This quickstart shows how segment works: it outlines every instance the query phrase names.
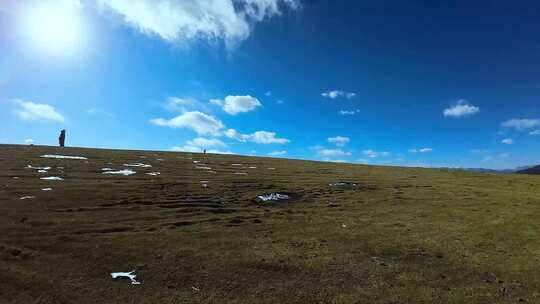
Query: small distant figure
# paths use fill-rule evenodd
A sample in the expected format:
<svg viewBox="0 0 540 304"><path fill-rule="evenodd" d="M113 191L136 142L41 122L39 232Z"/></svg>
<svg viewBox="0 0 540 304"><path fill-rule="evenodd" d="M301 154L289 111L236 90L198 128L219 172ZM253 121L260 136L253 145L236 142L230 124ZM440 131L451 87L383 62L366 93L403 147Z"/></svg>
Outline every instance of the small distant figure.
<svg viewBox="0 0 540 304"><path fill-rule="evenodd" d="M66 130L64 129L62 130L61 130L59 138L59 145L60 147L64 147L65 145Z"/></svg>
<svg viewBox="0 0 540 304"><path fill-rule="evenodd" d="M206 149L204 149L203 152L203 154L206 154Z"/></svg>

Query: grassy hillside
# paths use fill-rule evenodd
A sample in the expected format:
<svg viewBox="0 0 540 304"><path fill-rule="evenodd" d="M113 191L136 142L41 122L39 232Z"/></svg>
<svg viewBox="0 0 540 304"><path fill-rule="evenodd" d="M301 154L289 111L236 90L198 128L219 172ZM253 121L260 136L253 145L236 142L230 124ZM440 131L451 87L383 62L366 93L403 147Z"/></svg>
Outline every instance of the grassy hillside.
<svg viewBox="0 0 540 304"><path fill-rule="evenodd" d="M0 154L0 303L489 303L540 303L540 241L540 176L500 175L428 169L395 168L236 156L163 152L129 151L2 145ZM128 281L111 279L110 272L135 270L142 285L130 285ZM293 199L286 202L260 202L254 199L259 195L274 192L289 193ZM102 168L135 170L130 176L104 174ZM87 160L41 158L45 154L84 156ZM332 187L328 184L340 181L355 182L357 187ZM42 173L28 167L52 167ZM153 167L125 167L136 162ZM52 175L64 180L41 180ZM144 173L161 172L156 177Z"/></svg>

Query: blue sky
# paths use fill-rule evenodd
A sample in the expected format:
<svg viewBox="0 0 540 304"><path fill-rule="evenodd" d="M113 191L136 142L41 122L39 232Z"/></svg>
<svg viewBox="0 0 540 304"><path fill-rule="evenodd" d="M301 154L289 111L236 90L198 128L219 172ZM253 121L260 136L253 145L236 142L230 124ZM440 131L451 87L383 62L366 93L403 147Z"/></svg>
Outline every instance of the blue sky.
<svg viewBox="0 0 540 304"><path fill-rule="evenodd" d="M67 128L67 145L107 148L199 151L203 149L228 153L392 165L507 168L540 163L540 77L538 73L540 66L540 5L533 2L514 4L500 1L459 1L443 4L426 1L320 1L280 0L153 1L100 0L0 1L0 143L29 143L55 145L60 128Z"/></svg>

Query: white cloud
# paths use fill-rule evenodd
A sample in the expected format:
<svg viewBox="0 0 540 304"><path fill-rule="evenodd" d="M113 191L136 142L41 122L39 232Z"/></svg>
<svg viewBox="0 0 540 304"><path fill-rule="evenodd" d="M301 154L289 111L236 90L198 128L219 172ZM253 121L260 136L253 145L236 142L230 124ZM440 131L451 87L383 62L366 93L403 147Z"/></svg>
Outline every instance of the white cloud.
<svg viewBox="0 0 540 304"><path fill-rule="evenodd" d="M112 11L122 18L126 25L135 29L144 34L159 37L169 42L186 42L199 40L216 41L224 41L228 47L232 47L241 41L248 38L255 24L276 15L280 15L283 8L297 9L300 4L299 0L167 0L96 0L102 11Z"/></svg>
<svg viewBox="0 0 540 304"><path fill-rule="evenodd" d="M349 144L350 139L347 137L339 136L335 136L337 137L331 137L327 139L329 143L335 144L335 145L339 147L344 147L348 142Z"/></svg>
<svg viewBox="0 0 540 304"><path fill-rule="evenodd" d="M433 152L433 149L431 148L423 148L419 149L409 149L409 152L412 153L429 153Z"/></svg>
<svg viewBox="0 0 540 304"><path fill-rule="evenodd" d="M354 115L361 112L360 111L359 109L354 109L356 110L341 110L337 113L340 115Z"/></svg>
<svg viewBox="0 0 540 304"><path fill-rule="evenodd" d="M267 91L265 94L265 96L269 96L268 97L272 95L272 91Z"/></svg>
<svg viewBox="0 0 540 304"><path fill-rule="evenodd" d="M535 130L530 132L529 131L529 135L540 135L540 130Z"/></svg>
<svg viewBox="0 0 540 304"><path fill-rule="evenodd" d="M261 102L258 99L248 95L246 96L227 96L224 100L214 99L210 100L210 103L220 106L225 112L231 115L235 115L239 113L247 112L251 111L260 106L262 106Z"/></svg>
<svg viewBox="0 0 540 304"><path fill-rule="evenodd" d="M169 150L175 152L187 152L198 153L202 152L203 149L199 148L201 147L188 146L190 145L186 145L181 147L179 146L175 146L170 148ZM233 152L229 151L224 151L212 149L206 151L207 153L220 154L234 154Z"/></svg>
<svg viewBox="0 0 540 304"><path fill-rule="evenodd" d="M34 140L29 138L30 139L25 139L24 142L26 144L34 144L35 141Z"/></svg>
<svg viewBox="0 0 540 304"><path fill-rule="evenodd" d="M512 128L520 131L533 128L539 126L540 126L540 119L511 119L502 123L502 126L506 128Z"/></svg>
<svg viewBox="0 0 540 304"><path fill-rule="evenodd" d="M201 148L218 147L226 147L226 144L220 140L215 138L216 139L210 139L204 138L198 137L200 138L195 138L186 142L187 145L190 146Z"/></svg>
<svg viewBox="0 0 540 304"><path fill-rule="evenodd" d="M275 132L263 131L257 131L251 134L241 134L233 129L229 129L224 132L224 135L230 138L235 139L242 142L251 142L261 144L284 144L290 142L290 140L285 138L277 138Z"/></svg>
<svg viewBox="0 0 540 304"><path fill-rule="evenodd" d="M272 156L279 156L287 154L287 151L283 150L281 151L273 151L267 154L267 155Z"/></svg>
<svg viewBox="0 0 540 304"><path fill-rule="evenodd" d="M362 151L362 155L363 154L369 158L372 158L385 157L390 155L390 153L385 151L380 152L369 149L370 150L366 150Z"/></svg>
<svg viewBox="0 0 540 304"><path fill-rule="evenodd" d="M512 145L514 143L513 139L507 138L505 139L504 139L500 142L507 145Z"/></svg>
<svg viewBox="0 0 540 304"><path fill-rule="evenodd" d="M175 112L182 112L180 113L186 112L192 110L199 109L203 108L203 104L196 99L192 98L182 98L173 96L169 97L168 97L166 102L164 106L168 111Z"/></svg>
<svg viewBox="0 0 540 304"><path fill-rule="evenodd" d="M322 96L326 98L335 99L340 97L344 97L348 99L351 99L355 97L356 95L356 93L351 92L347 92L339 90L332 90L330 91L321 93L321 97Z"/></svg>
<svg viewBox="0 0 540 304"><path fill-rule="evenodd" d="M14 112L19 118L23 120L34 121L52 121L56 122L65 123L66 121L64 117L51 105L43 104L20 100L12 100L18 107Z"/></svg>
<svg viewBox="0 0 540 304"><path fill-rule="evenodd" d="M351 154L350 152L344 151L340 149L320 149L316 152L321 156L327 157L346 156L350 156Z"/></svg>
<svg viewBox="0 0 540 304"><path fill-rule="evenodd" d="M479 107L469 104L467 100L461 99L453 106L444 110L442 114L446 117L460 118L461 117L472 115L480 111Z"/></svg>
<svg viewBox="0 0 540 304"><path fill-rule="evenodd" d="M219 120L212 116L198 111L192 111L190 112L186 112L169 120L161 118L152 119L150 122L158 126L162 126L174 128L188 128L193 130L199 134L204 135L209 135L220 136L220 130L224 128L224 124Z"/></svg>

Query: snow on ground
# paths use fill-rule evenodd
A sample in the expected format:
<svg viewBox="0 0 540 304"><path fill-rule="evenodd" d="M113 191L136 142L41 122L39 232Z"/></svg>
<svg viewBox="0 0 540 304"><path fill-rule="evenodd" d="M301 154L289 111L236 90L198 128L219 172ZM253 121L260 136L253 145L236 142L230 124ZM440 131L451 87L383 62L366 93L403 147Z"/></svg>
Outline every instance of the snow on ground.
<svg viewBox="0 0 540 304"><path fill-rule="evenodd" d="M59 155L47 154L40 157L44 158L48 158L63 159L83 160L87 160L87 158L86 157L78 156L71 156Z"/></svg>
<svg viewBox="0 0 540 304"><path fill-rule="evenodd" d="M100 170L105 171L113 171L113 169L111 168L103 168Z"/></svg>
<svg viewBox="0 0 540 304"><path fill-rule="evenodd" d="M131 175L136 173L135 171L128 169L122 169L124 170L112 171L106 171L101 174L103 174L123 175L126 176Z"/></svg>
<svg viewBox="0 0 540 304"><path fill-rule="evenodd" d="M211 170L213 168L209 167L201 166L196 166L195 169L207 170Z"/></svg>
<svg viewBox="0 0 540 304"><path fill-rule="evenodd" d="M45 170L39 170L36 172L41 173L46 173L49 171Z"/></svg>
<svg viewBox="0 0 540 304"><path fill-rule="evenodd" d="M64 178L53 176L49 176L51 177L42 177L39 179L44 180L62 181L63 179Z"/></svg>
<svg viewBox="0 0 540 304"><path fill-rule="evenodd" d="M140 163L137 163L133 164L123 164L124 166L129 167L140 167L147 168L152 167L151 165L147 164Z"/></svg>
<svg viewBox="0 0 540 304"><path fill-rule="evenodd" d="M232 174L239 175L247 175L247 173L245 172L236 172Z"/></svg>
<svg viewBox="0 0 540 304"><path fill-rule="evenodd" d="M238 164L234 163L236 164L231 164L231 166L242 166L242 164Z"/></svg>
<svg viewBox="0 0 540 304"><path fill-rule="evenodd" d="M251 166L247 168L251 169L257 169L257 167L253 166Z"/></svg>
<svg viewBox="0 0 540 304"><path fill-rule="evenodd" d="M285 194L276 193L272 193L268 194L259 196L257 197L263 201L271 201L286 200L290 198L289 196Z"/></svg>
<svg viewBox="0 0 540 304"><path fill-rule="evenodd" d="M136 280L137 276L135 273L135 271L130 271L132 272L115 272L111 273L111 277L114 279L121 278L126 278L130 280L132 285L138 285L142 284L140 282Z"/></svg>
<svg viewBox="0 0 540 304"><path fill-rule="evenodd" d="M26 168L28 169L43 170L49 170L52 168L50 167L34 167L31 165L27 165Z"/></svg>
<svg viewBox="0 0 540 304"><path fill-rule="evenodd" d="M43 188L40 190L45 191L52 191L52 188Z"/></svg>
<svg viewBox="0 0 540 304"><path fill-rule="evenodd" d="M22 196L24 197L20 197L20 200L32 199L36 197L34 196Z"/></svg>
<svg viewBox="0 0 540 304"><path fill-rule="evenodd" d="M145 173L148 175L152 176L156 176L160 175L160 172L151 172L149 173Z"/></svg>

